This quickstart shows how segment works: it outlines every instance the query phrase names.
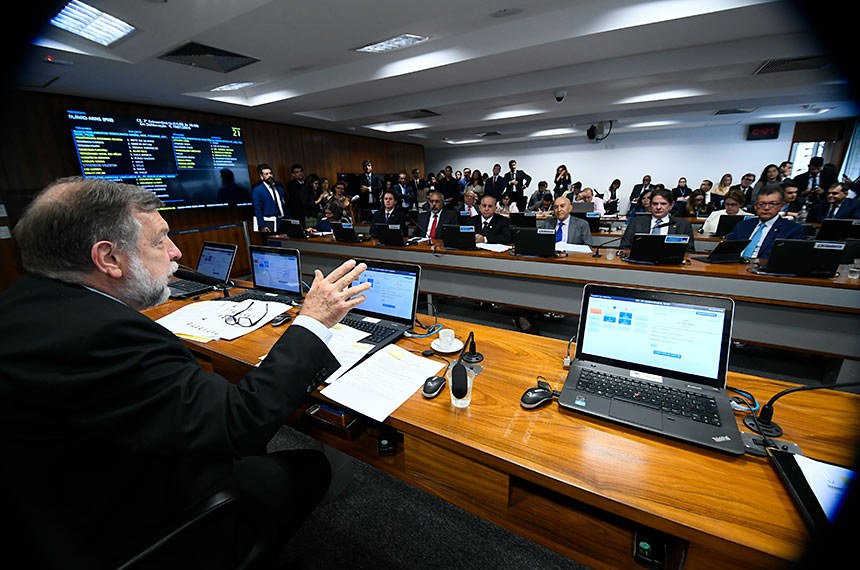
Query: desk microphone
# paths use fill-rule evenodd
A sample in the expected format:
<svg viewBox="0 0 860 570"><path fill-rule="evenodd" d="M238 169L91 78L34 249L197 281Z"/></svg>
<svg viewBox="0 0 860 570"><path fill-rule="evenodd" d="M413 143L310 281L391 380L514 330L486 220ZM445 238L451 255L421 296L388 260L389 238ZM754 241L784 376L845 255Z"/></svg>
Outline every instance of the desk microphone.
<svg viewBox="0 0 860 570"><path fill-rule="evenodd" d="M454 397L460 399L465 398L468 393L468 377L466 367L462 362L467 346L474 343L474 333L470 331L470 334L462 349L460 354L456 362L451 369L451 392Z"/></svg>
<svg viewBox="0 0 860 570"><path fill-rule="evenodd" d="M410 212L407 215L407 219L414 224L420 231L421 229L421 235L419 236L413 236L416 237L420 237L422 238L427 236L427 229L422 227L417 221L418 220L414 219Z"/></svg>
<svg viewBox="0 0 860 570"><path fill-rule="evenodd" d="M480 362L484 359L484 356L480 353L476 351L476 345L473 333L471 333L469 339L471 340L468 344L469 350L462 355L462 360L470 364L474 364Z"/></svg>
<svg viewBox="0 0 860 570"><path fill-rule="evenodd" d="M788 394L795 392L829 388L834 389L852 386L860 386L860 381L846 383L829 385L803 386L790 388L782 391L774 395L762 408L757 418L754 413L746 416L743 421L744 425L751 430L767 437L778 437L783 434L783 430L777 423L772 421L774 411L773 406L776 400Z"/></svg>
<svg viewBox="0 0 860 570"><path fill-rule="evenodd" d="M178 268L174 274L178 278L192 280L206 285L217 286L224 284L225 282L217 278L201 273L190 267L178 264Z"/></svg>

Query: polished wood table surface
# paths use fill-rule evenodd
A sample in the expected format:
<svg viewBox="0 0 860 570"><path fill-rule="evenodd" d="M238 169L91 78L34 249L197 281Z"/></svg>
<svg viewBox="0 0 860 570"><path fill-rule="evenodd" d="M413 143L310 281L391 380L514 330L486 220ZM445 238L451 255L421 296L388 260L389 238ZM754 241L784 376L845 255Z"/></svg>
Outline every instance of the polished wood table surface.
<svg viewBox="0 0 860 570"><path fill-rule="evenodd" d="M457 321L440 320L463 340L473 330L484 368L475 381L471 405L464 409L452 408L447 390L434 400L425 400L418 391L381 425L365 419L365 429L351 438L339 436L308 421L300 409L290 423L315 437L420 488L570 558L596 568L635 568L631 555L635 531L644 527L669 534L671 556L685 559L685 568L781 568L801 554L809 537L800 516L768 460L752 456L730 456L563 410L555 404L529 411L520 407L519 396L541 376L560 390L567 375L562 363L569 343ZM783 440L797 443L806 456L850 466L860 433L860 396L826 389L789 394L778 402L774 419L785 429ZM268 326L234 341L186 342L205 365L236 382L274 344L283 329ZM762 403L789 383L730 373L729 385L749 391ZM395 430L400 441L394 456L379 456L376 439L381 428ZM401 338L399 346L419 352L429 347L431 338ZM188 301L172 301L145 312L154 319Z"/></svg>

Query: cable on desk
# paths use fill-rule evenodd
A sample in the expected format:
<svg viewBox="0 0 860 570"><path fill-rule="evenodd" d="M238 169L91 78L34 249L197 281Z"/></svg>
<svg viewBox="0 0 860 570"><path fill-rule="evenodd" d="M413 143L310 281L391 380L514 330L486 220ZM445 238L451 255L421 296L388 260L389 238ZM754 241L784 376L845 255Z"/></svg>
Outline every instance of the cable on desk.
<svg viewBox="0 0 860 570"><path fill-rule="evenodd" d="M737 393L740 397L734 397L729 400L734 411L747 411L754 413L760 409L760 405L752 394L746 391L727 385L725 389Z"/></svg>
<svg viewBox="0 0 860 570"><path fill-rule="evenodd" d="M434 304L429 302L418 303L418 306L425 305L431 310L431 314L434 318L434 325L426 326L418 320L417 315L413 326L413 330L414 332L415 325L428 332L422 334L408 331L403 335L409 338L427 338L436 334L443 328L441 324L438 323L438 316L436 308Z"/></svg>

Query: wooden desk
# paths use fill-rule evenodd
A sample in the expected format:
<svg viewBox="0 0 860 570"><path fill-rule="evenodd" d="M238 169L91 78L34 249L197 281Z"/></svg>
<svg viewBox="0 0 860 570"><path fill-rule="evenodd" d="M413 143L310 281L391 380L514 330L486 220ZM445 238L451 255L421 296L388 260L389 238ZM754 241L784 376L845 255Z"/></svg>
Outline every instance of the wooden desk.
<svg viewBox="0 0 860 570"><path fill-rule="evenodd" d="M403 436L395 456L381 457L376 452L376 437L370 428L353 440L342 439L309 424L300 412L293 417L292 425L327 443L481 517L580 562L596 568L635 568L631 554L634 529L647 526L677 538L676 552L686 549L686 568L779 568L799 556L808 537L804 524L769 462L761 457L725 455L562 410L555 403L533 411L519 407L521 392L535 384L538 373L560 390L566 375L561 362L567 351L566 342L443 319L462 338L474 330L478 349L485 357L484 370L476 379L470 408L454 409L446 393L427 401L418 392L384 422ZM777 403L775 419L785 430L784 440L796 442L807 456L850 466L860 431L860 395L823 390L791 394ZM236 381L272 346L282 329L266 327L238 340L187 345L217 371ZM732 373L729 384L750 391L762 402L789 384ZM429 339L401 339L400 346L419 351L429 347ZM157 319L183 302L171 301L146 313Z"/></svg>
<svg viewBox="0 0 860 570"><path fill-rule="evenodd" d="M541 311L578 315L583 287L586 282L716 294L732 297L736 303L733 338L738 341L784 347L842 358L860 360L860 281L847 279L847 269L834 279L782 278L750 274L745 264L709 264L693 260L685 266L652 266L629 264L617 258L611 261L586 254L574 254L557 259L517 258L507 253L451 251L425 244L400 248L375 246L373 242L354 244L333 242L330 237L294 240L276 236L269 239L270 244L301 249L303 272L308 273L317 266L327 273L348 257L415 263L422 266L421 290L426 293L480 300Z"/></svg>

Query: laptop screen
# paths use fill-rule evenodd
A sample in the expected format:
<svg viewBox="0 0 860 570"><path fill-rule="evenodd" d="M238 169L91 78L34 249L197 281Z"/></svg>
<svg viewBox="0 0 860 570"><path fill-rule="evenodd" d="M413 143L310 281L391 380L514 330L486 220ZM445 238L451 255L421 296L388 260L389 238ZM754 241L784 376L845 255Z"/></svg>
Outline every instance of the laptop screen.
<svg viewBox="0 0 860 570"><path fill-rule="evenodd" d="M224 281L228 280L230 274L237 250L236 244L228 244L212 242L204 242L198 261L197 268L197 272Z"/></svg>
<svg viewBox="0 0 860 570"><path fill-rule="evenodd" d="M420 267L416 265L364 260L368 267L353 285L367 282L371 282L371 288L364 293L366 300L350 312L382 319L386 319L412 326L417 308L418 292L420 277Z"/></svg>
<svg viewBox="0 0 860 570"><path fill-rule="evenodd" d="M727 298L591 285L584 288L576 355L579 360L593 361L647 373L687 380L720 388L724 387L731 336L734 301Z"/></svg>
<svg viewBox="0 0 860 570"><path fill-rule="evenodd" d="M301 297L301 281L300 252L295 249L267 246L250 245L252 276L255 289L273 293L284 293L295 296Z"/></svg>

